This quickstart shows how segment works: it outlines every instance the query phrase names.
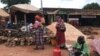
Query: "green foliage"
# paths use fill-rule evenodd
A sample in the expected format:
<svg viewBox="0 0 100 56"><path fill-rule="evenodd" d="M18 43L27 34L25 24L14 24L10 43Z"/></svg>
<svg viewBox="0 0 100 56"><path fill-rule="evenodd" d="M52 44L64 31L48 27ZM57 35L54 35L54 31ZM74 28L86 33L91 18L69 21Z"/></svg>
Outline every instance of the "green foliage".
<svg viewBox="0 0 100 56"><path fill-rule="evenodd" d="M18 4L26 4L24 3L28 4L32 1L30 0L0 0L2 3L8 5L5 7L9 7L8 8L13 5Z"/></svg>
<svg viewBox="0 0 100 56"><path fill-rule="evenodd" d="M83 9L100 9L100 5L97 3L90 3L92 4L88 4L83 7Z"/></svg>

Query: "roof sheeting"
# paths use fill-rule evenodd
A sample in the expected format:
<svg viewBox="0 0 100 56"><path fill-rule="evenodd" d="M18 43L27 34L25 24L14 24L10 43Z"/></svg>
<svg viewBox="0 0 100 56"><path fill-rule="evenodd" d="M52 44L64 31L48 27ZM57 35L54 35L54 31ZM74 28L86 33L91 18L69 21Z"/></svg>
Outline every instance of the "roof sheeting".
<svg viewBox="0 0 100 56"><path fill-rule="evenodd" d="M100 15L100 10L80 10L82 11L77 11L69 13L69 15Z"/></svg>
<svg viewBox="0 0 100 56"><path fill-rule="evenodd" d="M40 9L35 7L36 6L34 6L27 4L19 4L11 6L11 9L16 11L20 11L26 13L33 13L40 12Z"/></svg>
<svg viewBox="0 0 100 56"><path fill-rule="evenodd" d="M43 8L44 11L48 14L63 14L76 15L100 15L100 10L88 9L79 9L67 8ZM56 12L55 13L56 10L60 10Z"/></svg>
<svg viewBox="0 0 100 56"><path fill-rule="evenodd" d="M73 13L69 13L69 15L81 15L81 13L75 12Z"/></svg>
<svg viewBox="0 0 100 56"><path fill-rule="evenodd" d="M0 9L0 17L9 17L9 14L2 9Z"/></svg>
<svg viewBox="0 0 100 56"><path fill-rule="evenodd" d="M54 10L56 11L47 11L47 14L57 14L58 11L59 13L59 10Z"/></svg>

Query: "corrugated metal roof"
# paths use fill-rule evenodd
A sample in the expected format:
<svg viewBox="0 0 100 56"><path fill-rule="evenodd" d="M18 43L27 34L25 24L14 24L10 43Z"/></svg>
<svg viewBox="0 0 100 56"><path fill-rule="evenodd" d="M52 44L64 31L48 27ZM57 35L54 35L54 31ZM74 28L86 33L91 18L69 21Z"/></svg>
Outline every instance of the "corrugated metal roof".
<svg viewBox="0 0 100 56"><path fill-rule="evenodd" d="M59 12L61 12L61 13L57 13L57 14L62 14L63 13L63 14L66 14L69 13L69 15L100 15L100 10L94 10L94 9L73 9L73 8L43 8L45 12L48 12L49 14L55 14L54 11L59 10ZM51 11L49 12L49 11ZM63 11L63 12L62 12ZM64 13L65 12L65 13Z"/></svg>
<svg viewBox="0 0 100 56"><path fill-rule="evenodd" d="M47 14L58 14L56 13L60 10L57 10L53 11L47 11Z"/></svg>
<svg viewBox="0 0 100 56"><path fill-rule="evenodd" d="M100 15L100 10L83 10L79 12L77 11L69 13L69 15Z"/></svg>
<svg viewBox="0 0 100 56"><path fill-rule="evenodd" d="M27 4L18 4L11 6L11 9L18 11L20 11L26 13L30 13L39 12L40 10L40 9L34 6Z"/></svg>

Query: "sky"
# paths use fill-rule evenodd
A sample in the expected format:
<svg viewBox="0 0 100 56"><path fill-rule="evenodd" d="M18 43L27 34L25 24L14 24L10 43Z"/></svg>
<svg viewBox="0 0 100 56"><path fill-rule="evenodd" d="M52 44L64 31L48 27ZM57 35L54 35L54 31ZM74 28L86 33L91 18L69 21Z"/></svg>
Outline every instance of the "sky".
<svg viewBox="0 0 100 56"><path fill-rule="evenodd" d="M89 3L96 2L98 2L100 5L100 0L42 0L43 4L43 7L48 7L55 8L53 7L60 8L83 8L83 6ZM41 0L31 0L31 5L33 5L39 8L41 7ZM5 5L1 3L0 4L0 8L3 8Z"/></svg>

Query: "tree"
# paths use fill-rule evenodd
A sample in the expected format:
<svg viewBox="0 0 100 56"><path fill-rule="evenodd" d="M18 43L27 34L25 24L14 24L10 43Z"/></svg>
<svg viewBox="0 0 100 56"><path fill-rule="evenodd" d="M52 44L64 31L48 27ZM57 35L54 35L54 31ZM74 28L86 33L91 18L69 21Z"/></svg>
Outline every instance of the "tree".
<svg viewBox="0 0 100 56"><path fill-rule="evenodd" d="M97 3L90 3L92 4L88 4L83 7L83 9L100 9L100 5Z"/></svg>
<svg viewBox="0 0 100 56"><path fill-rule="evenodd" d="M13 5L18 4L26 4L24 3L28 4L32 1L30 0L0 0L2 3L7 5L6 8L8 8Z"/></svg>

